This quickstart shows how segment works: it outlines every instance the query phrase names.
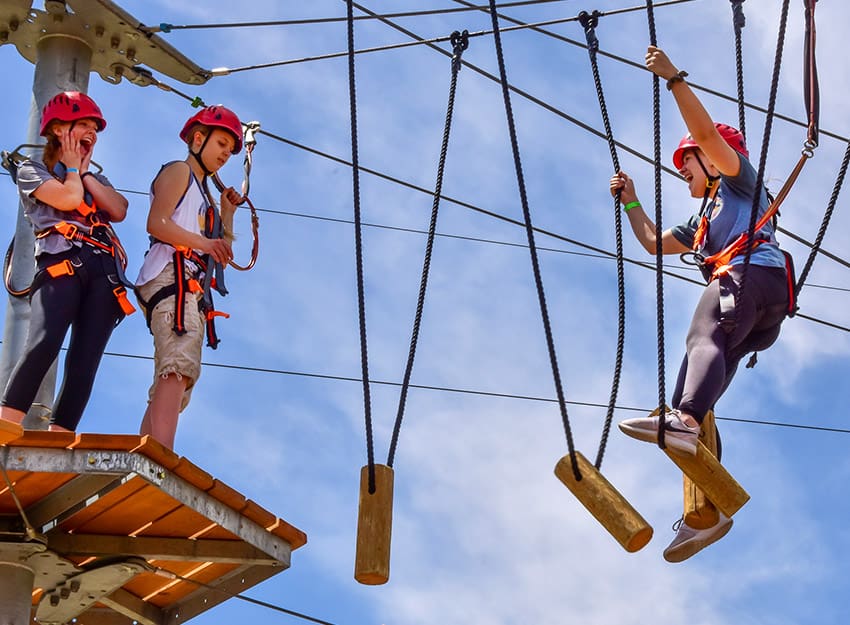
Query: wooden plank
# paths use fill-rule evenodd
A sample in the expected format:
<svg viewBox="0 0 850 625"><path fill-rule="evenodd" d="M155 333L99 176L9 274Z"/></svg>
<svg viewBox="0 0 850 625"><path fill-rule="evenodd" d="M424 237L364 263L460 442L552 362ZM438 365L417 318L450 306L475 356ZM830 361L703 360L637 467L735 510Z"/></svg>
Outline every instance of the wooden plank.
<svg viewBox="0 0 850 625"><path fill-rule="evenodd" d="M273 534L282 538L290 544L292 550L299 548L307 543L307 534L282 519L279 519L279 523L270 530Z"/></svg>
<svg viewBox="0 0 850 625"><path fill-rule="evenodd" d="M82 449L88 451L129 451L139 446L141 437L138 435L114 434L88 433L82 433L77 435L75 441L68 447L74 449Z"/></svg>
<svg viewBox="0 0 850 625"><path fill-rule="evenodd" d="M166 625L165 617L161 609L120 588L107 597L101 598L101 604L113 610L112 615L124 619L116 622L120 623L130 623L142 625ZM84 612L77 621L86 625L113 625L114 621L97 621L99 614L111 614L96 608Z"/></svg>
<svg viewBox="0 0 850 625"><path fill-rule="evenodd" d="M252 500L248 500L245 508L240 512L244 517L253 521L265 529L276 525L277 517Z"/></svg>
<svg viewBox="0 0 850 625"><path fill-rule="evenodd" d="M241 568L234 571L227 576L221 575L214 585L215 589L200 587L184 599L169 607L165 612L167 622L172 623L177 622L178 615L181 622L192 618L231 598L236 594L242 594L253 586L283 571L282 567L256 567Z"/></svg>
<svg viewBox="0 0 850 625"><path fill-rule="evenodd" d="M204 587L196 583L214 585L220 582L222 578L228 577L235 570L242 570L247 567L230 564L216 563L199 565L194 563L167 561L151 561L152 564L186 579L171 579L151 573L145 576L139 576L126 585L125 589L141 597L149 597L148 601L157 607L165 609L175 605L189 595ZM147 581L147 586L146 592L140 594L136 581ZM282 571L284 567L272 567Z"/></svg>
<svg viewBox="0 0 850 625"><path fill-rule="evenodd" d="M214 479L214 485L206 493L229 507L235 511L240 512L244 509L248 502L244 495L217 479Z"/></svg>
<svg viewBox="0 0 850 625"><path fill-rule="evenodd" d="M111 485L118 487L121 479L110 475L68 475L71 479L39 499L37 503L27 507L26 511L31 523L36 527L41 527L53 521L61 515L78 506L84 505L85 501L104 490Z"/></svg>
<svg viewBox="0 0 850 625"><path fill-rule="evenodd" d="M24 436L14 441L14 446L19 447L67 448L76 440L76 434L72 432L53 432L45 430L26 430Z"/></svg>
<svg viewBox="0 0 850 625"><path fill-rule="evenodd" d="M214 485L214 478L208 473L200 468L184 457L181 457L179 463L172 469L173 473L189 483L193 486L205 492L211 489Z"/></svg>
<svg viewBox="0 0 850 625"><path fill-rule="evenodd" d="M182 505L171 497L154 486L143 482L144 487L133 492L132 496L125 498L109 508L102 510L100 514L86 522L77 524L74 528L74 533L109 534L123 534L128 535L139 530L148 523L155 521ZM138 477L131 481L141 481Z"/></svg>
<svg viewBox="0 0 850 625"><path fill-rule="evenodd" d="M211 525L211 521L196 511L185 505L181 505L153 523L137 535L142 536L175 537L183 538L195 537ZM237 536L227 531L224 535L217 537L223 539L238 540Z"/></svg>
<svg viewBox="0 0 850 625"><path fill-rule="evenodd" d="M233 564L254 564L266 566L281 566L281 562L270 557L259 550L239 540L198 540L156 537L130 537L121 535L85 534L53 534L48 537L48 548L59 553L74 556L87 556L106 557L119 555L143 557L148 560L179 561L194 563L211 562Z"/></svg>
<svg viewBox="0 0 850 625"><path fill-rule="evenodd" d="M107 512L112 508L133 497L135 493L147 487L147 483L141 480L136 479L125 483L89 504L85 508L62 520L55 531L72 532L88 523L92 522L99 516Z"/></svg>
<svg viewBox="0 0 850 625"><path fill-rule="evenodd" d="M167 469L172 470L177 466L181 459L174 451L168 448L152 437L147 435L141 437L138 445L129 451L141 454Z"/></svg>

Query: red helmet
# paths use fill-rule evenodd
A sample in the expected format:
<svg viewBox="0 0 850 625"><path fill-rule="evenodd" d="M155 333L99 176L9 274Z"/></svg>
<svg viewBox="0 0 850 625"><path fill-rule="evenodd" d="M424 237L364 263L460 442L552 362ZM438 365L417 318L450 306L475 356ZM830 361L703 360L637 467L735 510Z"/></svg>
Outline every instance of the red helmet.
<svg viewBox="0 0 850 625"><path fill-rule="evenodd" d="M235 113L223 106L219 105L213 105L204 108L188 119L179 135L184 142L189 142L189 132L192 126L196 124L201 124L207 126L221 128L229 132L234 136L235 144L232 154L237 154L242 150L243 136L242 125L239 119Z"/></svg>
<svg viewBox="0 0 850 625"><path fill-rule="evenodd" d="M715 123L715 126L721 136L729 146L744 156L748 158L749 154L743 134L737 129L726 124L720 123ZM677 148L673 154L673 163L677 170L682 169L684 157L684 152L689 149L698 148L698 144L694 141L690 134L682 138Z"/></svg>
<svg viewBox="0 0 850 625"><path fill-rule="evenodd" d="M106 126L106 122L101 111L95 102L87 95L81 92L73 91L66 91L55 95L43 108L40 135L44 136L48 125L55 120L70 122L87 118L93 118L98 126L97 130L101 132Z"/></svg>

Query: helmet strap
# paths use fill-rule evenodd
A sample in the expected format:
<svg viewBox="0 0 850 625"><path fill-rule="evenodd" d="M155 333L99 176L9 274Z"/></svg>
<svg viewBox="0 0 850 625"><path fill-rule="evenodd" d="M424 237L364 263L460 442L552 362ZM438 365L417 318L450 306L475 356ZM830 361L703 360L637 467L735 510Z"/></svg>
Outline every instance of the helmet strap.
<svg viewBox="0 0 850 625"><path fill-rule="evenodd" d="M197 153L190 149L190 153L195 159L198 164L204 173L205 178L212 175L213 172L207 168L203 161L201 156L212 134L211 129L205 136L204 140L200 148Z"/></svg>

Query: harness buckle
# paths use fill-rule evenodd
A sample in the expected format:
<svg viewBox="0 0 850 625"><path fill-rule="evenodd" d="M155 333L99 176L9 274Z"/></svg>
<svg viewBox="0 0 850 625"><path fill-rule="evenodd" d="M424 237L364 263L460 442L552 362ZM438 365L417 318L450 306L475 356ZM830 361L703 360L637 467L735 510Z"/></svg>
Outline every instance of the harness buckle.
<svg viewBox="0 0 850 625"><path fill-rule="evenodd" d="M54 229L59 233L65 238L69 240L75 240L78 236L78 226L72 223L66 222L62 222L55 224Z"/></svg>
<svg viewBox="0 0 850 625"><path fill-rule="evenodd" d="M135 312L136 309L129 300L125 286L120 285L112 290L121 308L125 315L129 315Z"/></svg>
<svg viewBox="0 0 850 625"><path fill-rule="evenodd" d="M70 276L75 274L74 266L70 260L66 259L62 261L46 268L46 270L52 278L56 278L67 275Z"/></svg>

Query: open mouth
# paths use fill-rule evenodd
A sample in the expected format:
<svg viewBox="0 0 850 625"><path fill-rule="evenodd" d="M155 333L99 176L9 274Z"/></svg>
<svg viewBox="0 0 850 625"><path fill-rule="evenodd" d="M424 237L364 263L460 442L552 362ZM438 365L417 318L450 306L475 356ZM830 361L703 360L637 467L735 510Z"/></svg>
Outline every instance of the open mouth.
<svg viewBox="0 0 850 625"><path fill-rule="evenodd" d="M89 138L82 138L80 141L80 145L82 149L83 149L85 153L89 153L93 146L93 141Z"/></svg>

